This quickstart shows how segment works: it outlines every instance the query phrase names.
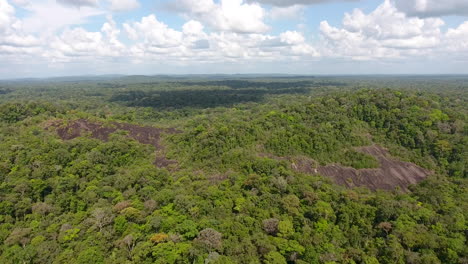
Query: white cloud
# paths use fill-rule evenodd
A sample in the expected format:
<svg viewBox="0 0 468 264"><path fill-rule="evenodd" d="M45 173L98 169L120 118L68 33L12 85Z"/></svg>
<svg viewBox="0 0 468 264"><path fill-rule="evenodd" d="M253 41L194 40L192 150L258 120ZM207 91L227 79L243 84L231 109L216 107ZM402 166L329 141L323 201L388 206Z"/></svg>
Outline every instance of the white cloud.
<svg viewBox="0 0 468 264"><path fill-rule="evenodd" d="M447 31L444 45L449 54L453 54L454 56L459 58L463 57L468 60L468 21L466 21L457 28L452 28Z"/></svg>
<svg viewBox="0 0 468 264"><path fill-rule="evenodd" d="M0 40L0 45L12 46L17 47L26 47L37 46L39 43L38 39L33 36L29 35L9 34L5 34Z"/></svg>
<svg viewBox="0 0 468 264"><path fill-rule="evenodd" d="M101 30L106 38L107 40L108 45L115 51L120 51L124 49L126 47L120 42L119 38L120 32L121 32L116 23L112 18L113 17L108 17L108 21L102 26Z"/></svg>
<svg viewBox="0 0 468 264"><path fill-rule="evenodd" d="M110 9L113 11L119 12L122 11L127 11L139 8L140 7L140 3L136 0L108 0L110 3L111 4Z"/></svg>
<svg viewBox="0 0 468 264"><path fill-rule="evenodd" d="M23 25L22 21L16 18L15 14L15 10L13 6L9 4L6 0L0 0L0 52L10 53L14 53L27 52L31 48L39 45L39 40L35 36L25 33L23 29Z"/></svg>
<svg viewBox="0 0 468 264"><path fill-rule="evenodd" d="M191 20L189 21L183 25L183 33L187 35L193 35L197 36L200 35L204 35L204 31L203 33L204 28L202 24L200 22L193 20Z"/></svg>
<svg viewBox="0 0 468 264"><path fill-rule="evenodd" d="M274 6L269 12L269 17L273 18L271 19L279 20L283 19L288 20L301 18L303 15L304 6L300 5L290 5L292 6L282 7L278 7Z"/></svg>
<svg viewBox="0 0 468 264"><path fill-rule="evenodd" d="M409 56L431 54L432 49L438 48L441 43L442 35L440 28L444 23L441 19L437 18L420 19L418 18L407 18L403 13L399 12L389 0L386 1L369 14L365 14L359 9L355 9L351 14L347 13L344 18L342 28L337 28L329 25L327 21L322 21L320 25L320 30L325 43L323 50L330 56L338 56L361 60L367 60L389 58L401 58Z"/></svg>
<svg viewBox="0 0 468 264"><path fill-rule="evenodd" d="M182 40L182 33L170 28L165 24L157 20L156 15L150 15L141 19L141 22L135 22L131 24L124 23L124 28L130 38L141 42L141 44L147 45L152 47L163 48L171 47L176 46L180 44Z"/></svg>
<svg viewBox="0 0 468 264"><path fill-rule="evenodd" d="M95 32L90 32L80 27L66 30L59 36L55 37L53 41L50 43L50 47L45 54L45 56L55 61L66 62L76 60L90 59L95 60L105 57L117 57L125 55L125 47L118 39L120 32L112 18L108 18L108 21L102 26L101 31Z"/></svg>
<svg viewBox="0 0 468 264"><path fill-rule="evenodd" d="M224 31L240 33L260 33L265 32L270 28L263 22L266 12L259 4L255 3L250 4L246 3L242 0L221 0L220 3L216 3L212 0L178 0L171 5L173 9L184 14L186 17L200 21L207 25L211 28L220 31Z"/></svg>
<svg viewBox="0 0 468 264"><path fill-rule="evenodd" d="M30 1L28 0L12 0L12 2L14 5L21 6L21 7L26 6L30 4Z"/></svg>
<svg viewBox="0 0 468 264"><path fill-rule="evenodd" d="M319 53L310 45L306 41L303 35L296 31L286 31L277 36L258 34L252 34L248 35L231 33L227 34L223 33L212 34L211 36L214 47L214 51L219 52L220 61L225 57L235 60L264 61L280 61L300 58L306 60L310 58L319 56Z"/></svg>
<svg viewBox="0 0 468 264"><path fill-rule="evenodd" d="M319 54L311 45L307 44L305 39L303 35L299 32L295 31L287 31L285 32L280 34L279 38L282 43L286 43L288 47L290 50L290 54L293 55L302 55L315 57L319 56Z"/></svg>
<svg viewBox="0 0 468 264"><path fill-rule="evenodd" d="M150 60L178 61L193 60L198 60L204 56L209 60L212 59L213 54L208 54L207 51L210 47L210 42L202 24L194 20L187 21L182 27L182 31L175 30L157 19L153 14L142 18L140 22L128 23L124 24L124 29L128 37L134 41L134 44L129 47L129 54L140 63Z"/></svg>
<svg viewBox="0 0 468 264"><path fill-rule="evenodd" d="M67 6L81 7L84 6L97 6L98 4L98 0L57 0L57 2Z"/></svg>
<svg viewBox="0 0 468 264"><path fill-rule="evenodd" d="M304 36L300 33L296 31L287 31L283 33L281 33L279 37L281 41L285 43L294 45L295 44L300 44L305 42L305 40Z"/></svg>
<svg viewBox="0 0 468 264"><path fill-rule="evenodd" d="M14 19L15 11L14 7L9 4L6 0L0 0L0 30L4 30L10 27Z"/></svg>
<svg viewBox="0 0 468 264"><path fill-rule="evenodd" d="M301 65L303 70L311 63L318 61L333 68L336 63L347 63L348 70L355 70L355 60L366 60L367 65L377 65L382 62L398 65L425 65L422 61L432 59L442 62L468 61L468 21L458 26L442 31L444 23L443 19L410 17L395 6L395 0L386 0L372 12L366 13L359 9L345 14L340 25L331 25L326 21L320 22L320 36L303 34L308 30L285 30L279 33L272 34L263 19L279 19L299 17L305 7L293 3L310 3L318 1L283 1L281 6L269 6L267 11L258 4L244 0L177 0L177 9L187 21L179 28L172 27L153 14L138 19L134 22L116 23L109 14L113 1L122 5L118 10L128 9L132 6L115 0L100 0L108 12L97 6L89 6L100 3L95 1L88 5L76 0L73 5L64 6L55 0L43 0L31 1L22 8L28 11L17 15L12 3L26 0L0 0L0 66L17 65L19 70L30 69L31 65L46 65L50 67L68 69L80 66L89 70L90 66L104 70L106 66L111 73L119 64L125 73L128 65L137 65L141 69L151 68L144 65L158 65L164 70L175 69L179 66L202 73L205 67L212 67L215 72L225 66L235 69L258 71L254 65L263 65L262 70ZM94 16L108 15L107 20L98 30L90 30L86 27ZM5 75L6 70L0 68L0 74ZM307 25L308 29L316 25Z"/></svg>
<svg viewBox="0 0 468 264"><path fill-rule="evenodd" d="M274 36L257 33L245 34L233 32L216 32L206 33L203 26L199 21L191 20L184 24L181 31L173 29L158 20L153 14L137 22L123 25L129 38L136 43L129 48L129 54L140 63L150 60L155 61L163 61L170 63L190 62L195 63L206 63L252 61L274 61L288 58L302 58L318 56L318 52L306 42L304 37L301 33L294 31L286 31L278 36Z"/></svg>
<svg viewBox="0 0 468 264"><path fill-rule="evenodd" d="M92 55L99 55L94 52L101 50L103 39L101 32L89 32L82 28L76 28L69 30L65 30L51 45L54 51L57 51L61 53L61 55L73 57L87 56ZM102 54L102 52L99 53Z"/></svg>
<svg viewBox="0 0 468 264"><path fill-rule="evenodd" d="M70 8L57 3L55 0L46 0L42 1L34 1L25 8L31 13L23 19L25 30L32 33L38 33L42 34L53 35L60 30L70 26L79 25L87 23L91 17L103 15L106 13L98 8L85 6L80 8Z"/></svg>
<svg viewBox="0 0 468 264"><path fill-rule="evenodd" d="M434 17L448 15L455 15L468 16L468 0L395 0L395 4L398 9L403 12L411 16L426 17Z"/></svg>
<svg viewBox="0 0 468 264"><path fill-rule="evenodd" d="M264 4L267 4L275 6L283 6L306 5L310 5L326 3L335 2L356 2L361 0L250 0L250 2L256 2Z"/></svg>

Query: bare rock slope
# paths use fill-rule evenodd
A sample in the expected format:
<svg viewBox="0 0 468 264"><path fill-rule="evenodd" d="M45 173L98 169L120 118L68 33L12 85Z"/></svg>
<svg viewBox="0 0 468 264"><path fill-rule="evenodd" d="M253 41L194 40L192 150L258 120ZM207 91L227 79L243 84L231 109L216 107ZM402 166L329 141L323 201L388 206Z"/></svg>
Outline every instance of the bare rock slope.
<svg viewBox="0 0 468 264"><path fill-rule="evenodd" d="M313 162L305 160L301 160L293 164L293 168L304 173L315 174L319 174L330 178L336 183L348 187L357 187L364 186L374 190L379 189L392 190L399 186L403 190L407 190L409 185L418 183L433 172L420 167L412 163L400 161L390 156L387 150L380 146L376 145L371 146L362 147L357 150L373 156L378 159L380 164L379 168L373 169L356 169L335 164L315 167Z"/></svg>
<svg viewBox="0 0 468 264"><path fill-rule="evenodd" d="M109 124L104 124L84 119L79 119L65 124L64 122L59 120L48 125L48 127L55 127L57 132L58 136L64 140L70 140L83 135L88 134L93 138L99 139L105 141L109 140L109 135L119 130L127 131L129 137L143 144L153 145L156 149L156 156L155 165L158 167L168 167L172 164L176 164L176 161L168 160L164 155L164 147L161 143L161 134L172 134L177 133L177 130L172 128L168 129L165 129L148 126L140 126L132 124L113 122Z"/></svg>

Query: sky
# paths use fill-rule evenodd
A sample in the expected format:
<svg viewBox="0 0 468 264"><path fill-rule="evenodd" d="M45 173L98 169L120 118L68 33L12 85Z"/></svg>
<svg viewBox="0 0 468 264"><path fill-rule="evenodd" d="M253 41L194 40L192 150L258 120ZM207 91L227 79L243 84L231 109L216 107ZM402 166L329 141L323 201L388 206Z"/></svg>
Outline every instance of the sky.
<svg viewBox="0 0 468 264"><path fill-rule="evenodd" d="M38 77L115 74L215 74L274 73L319 75L324 74L338 75L345 74L468 74L468 0L213 0L0 0L0 79Z"/></svg>

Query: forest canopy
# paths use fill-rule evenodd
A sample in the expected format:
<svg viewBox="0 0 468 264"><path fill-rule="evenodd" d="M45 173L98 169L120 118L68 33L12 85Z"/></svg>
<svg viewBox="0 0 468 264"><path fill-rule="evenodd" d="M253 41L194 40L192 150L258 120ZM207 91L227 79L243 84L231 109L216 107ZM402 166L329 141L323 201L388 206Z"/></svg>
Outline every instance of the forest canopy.
<svg viewBox="0 0 468 264"><path fill-rule="evenodd" d="M468 195L468 136L467 132L468 78L463 76L315 77L302 76L283 78L271 76L237 77L170 78L166 76L127 76L94 80L72 79L0 82L0 263L336 263L468 263ZM390 169L409 178L391 185L379 182ZM366 182L340 174L343 170L370 177ZM420 178L411 177L421 171Z"/></svg>

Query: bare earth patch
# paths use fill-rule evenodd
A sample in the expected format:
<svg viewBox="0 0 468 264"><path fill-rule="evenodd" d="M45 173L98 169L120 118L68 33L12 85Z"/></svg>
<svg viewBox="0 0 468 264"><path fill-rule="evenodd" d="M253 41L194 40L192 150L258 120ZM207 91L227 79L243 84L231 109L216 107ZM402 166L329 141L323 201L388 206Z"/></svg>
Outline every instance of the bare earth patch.
<svg viewBox="0 0 468 264"><path fill-rule="evenodd" d="M67 124L59 120L47 123L45 127L52 127L56 128L57 133L60 138L64 140L70 140L80 136L88 134L93 138L99 139L106 142L109 138L109 135L119 130L123 130L128 132L128 136L140 143L154 146L156 149L156 159L154 163L157 167L163 167L167 168L178 163L176 161L167 159L164 154L164 147L161 143L161 134L173 134L179 132L174 128L165 129L148 126L140 126L132 124L113 122L109 124L104 124L90 121L86 119L78 119Z"/></svg>
<svg viewBox="0 0 468 264"><path fill-rule="evenodd" d="M359 148L358 150L364 153L374 156L379 161L380 167L375 169L357 169L346 167L336 164L332 164L324 166L316 166L315 162L309 159L300 159L292 163L292 167L298 171L310 174L319 174L330 178L336 183L348 187L359 187L363 186L373 190L381 189L388 190L392 190L396 187L406 191L408 186L420 182L433 172L420 167L412 163L400 161L390 157L388 151L382 147L377 145L373 145Z"/></svg>

